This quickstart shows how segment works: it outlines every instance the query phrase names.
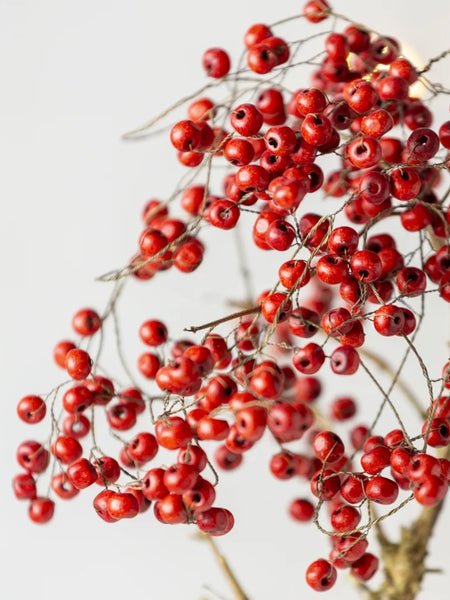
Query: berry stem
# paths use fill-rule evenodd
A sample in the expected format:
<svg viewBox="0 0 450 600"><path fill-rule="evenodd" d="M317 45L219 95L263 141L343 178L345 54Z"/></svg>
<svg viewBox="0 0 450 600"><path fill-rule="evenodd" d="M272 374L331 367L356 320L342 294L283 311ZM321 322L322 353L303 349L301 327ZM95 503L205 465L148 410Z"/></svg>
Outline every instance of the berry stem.
<svg viewBox="0 0 450 600"><path fill-rule="evenodd" d="M428 551L428 544L441 511L444 505L444 500L434 506L423 508L418 518L408 527L402 527L400 542L396 543L388 542L384 536L378 536L384 567L385 580L378 590L368 592L368 600L414 600L419 592L425 574L433 571L425 567L425 561ZM450 458L450 446L440 455L444 458Z"/></svg>
<svg viewBox="0 0 450 600"><path fill-rule="evenodd" d="M209 545L228 582L234 593L235 600L250 600L243 590L224 555L220 551L216 543L212 537L206 534L202 537Z"/></svg>
<svg viewBox="0 0 450 600"><path fill-rule="evenodd" d="M252 307L247 309L236 312L216 320L197 326L193 326L183 329L186 331L194 333L201 330L209 328L213 328L222 323L245 316L249 314L259 313L261 307Z"/></svg>
<svg viewBox="0 0 450 600"><path fill-rule="evenodd" d="M382 357L376 353L366 348L360 348L359 353L367 358L374 363L379 369L387 374L392 378L396 378L395 380L397 385L402 391L415 409L420 417L424 419L427 417L426 412L410 387L400 377L396 377L397 375L388 362Z"/></svg>

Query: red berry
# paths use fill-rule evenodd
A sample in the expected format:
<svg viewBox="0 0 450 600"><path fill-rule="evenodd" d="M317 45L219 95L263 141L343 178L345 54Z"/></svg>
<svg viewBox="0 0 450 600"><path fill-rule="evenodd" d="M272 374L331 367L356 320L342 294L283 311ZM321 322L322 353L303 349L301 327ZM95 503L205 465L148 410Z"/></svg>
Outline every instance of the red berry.
<svg viewBox="0 0 450 600"><path fill-rule="evenodd" d="M298 498L291 501L288 508L289 515L295 520L301 522L306 522L311 521L314 515L315 508L313 504L309 500L305 499L300 499Z"/></svg>
<svg viewBox="0 0 450 600"><path fill-rule="evenodd" d="M220 48L213 47L205 51L202 57L202 64L208 76L215 78L221 78L228 74L230 67L230 59L226 51Z"/></svg>
<svg viewBox="0 0 450 600"><path fill-rule="evenodd" d="M32 499L30 504L28 513L31 520L35 523L39 524L43 524L49 521L53 517L54 511L54 502L48 498L41 497L37 497Z"/></svg>
<svg viewBox="0 0 450 600"><path fill-rule="evenodd" d="M365 488L366 494L369 499L380 504L386 504L384 505L392 504L397 499L399 490L398 484L390 479L377 475L376 475L366 483Z"/></svg>
<svg viewBox="0 0 450 600"><path fill-rule="evenodd" d="M309 0L303 7L302 12L306 19L312 23L318 23L326 19L329 13L330 8L328 3L324 0Z"/></svg>
<svg viewBox="0 0 450 600"><path fill-rule="evenodd" d="M73 328L76 333L82 336L90 336L96 333L100 329L102 322L97 312L89 308L85 308L80 310L73 316L72 323Z"/></svg>
<svg viewBox="0 0 450 600"><path fill-rule="evenodd" d="M306 580L309 586L316 591L326 591L333 587L337 578L337 572L334 566L328 561L324 559L319 559L309 565L306 571Z"/></svg>
<svg viewBox="0 0 450 600"><path fill-rule="evenodd" d="M13 487L13 491L17 499L21 500L24 499L35 499L37 494L36 489L36 484L33 477L30 473L20 473L14 477L12 483Z"/></svg>
<svg viewBox="0 0 450 600"><path fill-rule="evenodd" d="M94 466L85 458L80 458L68 466L67 471L67 476L70 482L78 489L85 489L97 481L97 472Z"/></svg>
<svg viewBox="0 0 450 600"><path fill-rule="evenodd" d="M65 368L65 359L68 352L77 347L73 342L66 340L58 342L54 348L53 353L53 357L56 364L61 368Z"/></svg>
<svg viewBox="0 0 450 600"><path fill-rule="evenodd" d="M46 414L46 403L38 396L30 395L22 398L17 405L17 412L20 419L27 423L31 424L41 422Z"/></svg>
<svg viewBox="0 0 450 600"><path fill-rule="evenodd" d="M16 457L19 464L22 467L28 472L38 474L43 472L47 468L49 461L49 452L37 441L30 440L22 442L17 449Z"/></svg>
<svg viewBox="0 0 450 600"><path fill-rule="evenodd" d="M158 420L155 427L156 438L159 445L171 450L184 447L191 441L192 437L191 429L185 420L177 416L171 416L163 420Z"/></svg>
<svg viewBox="0 0 450 600"><path fill-rule="evenodd" d="M107 501L107 509L110 516L118 520L124 518L134 518L139 512L139 505L138 501L134 495L128 492L114 492L109 497Z"/></svg>
<svg viewBox="0 0 450 600"><path fill-rule="evenodd" d="M87 352L83 350L75 348L68 352L65 358L65 367L70 377L76 380L82 380L87 378L91 372L92 364L92 360Z"/></svg>
<svg viewBox="0 0 450 600"><path fill-rule="evenodd" d="M96 512L103 520L109 523L115 522L118 520L109 513L108 506L108 501L115 493L114 491L109 489L105 489L96 496L93 501L93 505Z"/></svg>

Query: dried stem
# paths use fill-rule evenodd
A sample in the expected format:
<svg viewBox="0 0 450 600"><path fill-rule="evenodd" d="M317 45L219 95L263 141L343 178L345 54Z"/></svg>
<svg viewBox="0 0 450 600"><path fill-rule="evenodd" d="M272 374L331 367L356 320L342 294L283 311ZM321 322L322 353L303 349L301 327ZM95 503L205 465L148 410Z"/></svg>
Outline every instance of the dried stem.
<svg viewBox="0 0 450 600"><path fill-rule="evenodd" d="M209 545L229 584L233 591L235 600L249 600L249 597L245 593L233 572L228 562L219 549L216 543L212 537L206 534L202 537Z"/></svg>
<svg viewBox="0 0 450 600"><path fill-rule="evenodd" d="M375 363L379 369L387 374L392 378L396 377L396 385L399 387L416 410L421 418L426 419L426 412L420 402L415 395L411 388L407 385L405 381L396 376L396 372L386 360L376 353L365 348L360 348L359 353Z"/></svg>
<svg viewBox="0 0 450 600"><path fill-rule="evenodd" d="M221 324L229 321L235 319L245 316L249 314L254 314L260 312L260 307L252 307L250 308L236 312L216 320L197 326L193 326L183 329L186 331L194 333L201 330L209 328L213 328Z"/></svg>
<svg viewBox="0 0 450 600"><path fill-rule="evenodd" d="M423 508L419 516L410 526L402 528L399 543L391 543L383 536L378 535L378 540L380 544L385 580L379 589L375 591L367 591L369 600L414 600L419 592L424 576L432 570L426 567L425 561L428 551L428 545L434 530L435 525L444 505L445 499L435 506ZM450 459L450 446L441 455L445 458Z"/></svg>

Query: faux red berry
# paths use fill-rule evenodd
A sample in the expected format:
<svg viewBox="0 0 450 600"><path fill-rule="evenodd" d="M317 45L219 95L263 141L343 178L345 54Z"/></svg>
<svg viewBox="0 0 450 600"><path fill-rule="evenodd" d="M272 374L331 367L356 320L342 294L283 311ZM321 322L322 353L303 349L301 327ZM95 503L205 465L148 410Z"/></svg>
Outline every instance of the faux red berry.
<svg viewBox="0 0 450 600"><path fill-rule="evenodd" d="M82 336L90 336L96 333L100 329L102 322L100 317L97 312L92 309L86 308L80 310L73 316L72 323L73 328L76 333Z"/></svg>
<svg viewBox="0 0 450 600"><path fill-rule="evenodd" d="M114 491L109 489L105 489L96 496L93 501L93 505L96 512L103 520L109 523L115 522L118 520L109 513L108 506L108 501L115 493Z"/></svg>
<svg viewBox="0 0 450 600"><path fill-rule="evenodd" d="M110 516L116 519L131 518L135 517L139 512L139 504L135 496L127 492L115 492L107 499L107 509Z"/></svg>
<svg viewBox="0 0 450 600"><path fill-rule="evenodd" d="M369 250L362 250L354 253L351 260L350 264L353 275L357 279L366 282L371 282L377 280L381 276L382 270L382 264L380 258L376 253Z"/></svg>
<svg viewBox="0 0 450 600"><path fill-rule="evenodd" d="M91 372L92 364L92 359L86 351L75 348L68 352L65 359L65 367L70 377L76 380L82 380L87 378Z"/></svg>
<svg viewBox="0 0 450 600"><path fill-rule="evenodd" d="M352 563L350 572L352 576L361 581L367 581L375 574L378 569L379 563L379 559L374 555L370 553L365 553L357 560Z"/></svg>
<svg viewBox="0 0 450 600"><path fill-rule="evenodd" d="M313 504L309 500L305 499L298 498L291 501L288 508L288 512L291 517L295 520L299 522L307 522L311 521L314 515L315 509Z"/></svg>
<svg viewBox="0 0 450 600"><path fill-rule="evenodd" d="M78 489L83 489L88 487L97 481L98 474L94 466L85 458L80 458L68 466L67 471L67 476L71 483Z"/></svg>
<svg viewBox="0 0 450 600"><path fill-rule="evenodd" d="M37 423L43 420L46 414L46 404L39 396L33 395L22 397L17 406L17 412L20 419L27 423L32 424Z"/></svg>
<svg viewBox="0 0 450 600"><path fill-rule="evenodd" d="M306 19L312 23L318 23L326 19L329 13L330 9L329 4L324 0L309 0L303 7L302 12Z"/></svg>
<svg viewBox="0 0 450 600"><path fill-rule="evenodd" d="M70 499L76 496L80 491L71 483L66 474L63 472L57 474L52 477L51 483L51 487L54 493L60 498L66 500Z"/></svg>
<svg viewBox="0 0 450 600"><path fill-rule="evenodd" d="M37 497L33 499L32 498L29 508L28 514L30 519L35 523L39 524L43 524L49 521L53 517L54 511L54 503L51 499L43 497Z"/></svg>
<svg viewBox="0 0 450 600"><path fill-rule="evenodd" d="M399 491L398 484L390 479L377 475L376 475L366 483L365 490L368 499L378 503L386 505L391 504L397 499Z"/></svg>
<svg viewBox="0 0 450 600"><path fill-rule="evenodd" d="M343 443L339 436L333 432L329 431L325 431L317 434L314 439L312 445L314 451L317 457L324 463L333 463L339 460L343 456L345 448Z"/></svg>
<svg viewBox="0 0 450 600"><path fill-rule="evenodd" d="M201 139L200 130L196 123L190 120L182 120L175 124L171 130L170 135L170 139L173 146L179 151L184 152L193 150L197 147Z"/></svg>
<svg viewBox="0 0 450 600"><path fill-rule="evenodd" d="M65 368L65 359L68 352L77 346L72 342L67 340L63 340L58 342L54 348L53 353L53 357L56 364L61 368Z"/></svg>
<svg viewBox="0 0 450 600"><path fill-rule="evenodd" d="M228 74L230 67L230 58L226 51L220 48L213 47L205 51L202 57L202 64L208 76L215 78L221 78Z"/></svg>
<svg viewBox="0 0 450 600"><path fill-rule="evenodd" d="M39 442L32 440L22 442L17 449L16 456L19 465L24 468L27 472L39 474L43 472L47 468L49 461L49 452Z"/></svg>
<svg viewBox="0 0 450 600"><path fill-rule="evenodd" d="M333 587L337 578L337 572L334 566L328 561L324 559L319 559L310 564L307 569L305 574L308 585L316 591L326 591Z"/></svg>
<svg viewBox="0 0 450 600"><path fill-rule="evenodd" d="M35 481L33 477L30 473L20 473L13 478L12 484L14 493L17 499L21 500L25 499L31 500L37 497L36 485Z"/></svg>
<svg viewBox="0 0 450 600"><path fill-rule="evenodd" d="M96 483L103 486L106 486L112 483L115 483L119 478L121 473L119 463L114 458L107 456L102 456L92 461L92 464L96 470L97 474L97 478Z"/></svg>
<svg viewBox="0 0 450 600"><path fill-rule="evenodd" d="M245 137L257 135L263 124L263 117L261 113L255 105L247 103L248 104L242 104L236 107L232 112L230 118L231 124L237 133Z"/></svg>
<svg viewBox="0 0 450 600"><path fill-rule="evenodd" d="M186 446L191 441L192 437L191 429L185 420L177 416L172 416L165 419L157 421L155 428L156 437L158 444L168 449L177 449Z"/></svg>

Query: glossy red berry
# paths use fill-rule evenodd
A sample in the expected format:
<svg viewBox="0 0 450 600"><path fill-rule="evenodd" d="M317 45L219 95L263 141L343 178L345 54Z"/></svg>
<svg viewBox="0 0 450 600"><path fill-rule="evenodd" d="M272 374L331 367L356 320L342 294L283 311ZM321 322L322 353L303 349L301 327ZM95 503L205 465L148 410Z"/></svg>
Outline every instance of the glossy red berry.
<svg viewBox="0 0 450 600"><path fill-rule="evenodd" d="M318 23L322 21L327 18L330 9L329 5L326 0L310 0L304 4L302 12L306 19L312 23Z"/></svg>
<svg viewBox="0 0 450 600"><path fill-rule="evenodd" d="M39 474L43 472L47 468L49 461L49 453L43 445L36 441L31 440L22 442L17 449L16 456L19 465L24 468L27 472Z"/></svg>
<svg viewBox="0 0 450 600"><path fill-rule="evenodd" d="M348 276L348 263L343 256L336 254L328 254L321 257L316 266L316 272L317 276L323 283L333 285L340 283Z"/></svg>
<svg viewBox="0 0 450 600"><path fill-rule="evenodd" d="M163 481L165 486L171 493L182 494L186 492L194 487L198 477L198 471L195 466L184 463L177 463L165 470Z"/></svg>
<svg viewBox="0 0 450 600"><path fill-rule="evenodd" d="M248 28L244 35L244 43L247 48L248 49L264 40L265 39L272 36L272 31L267 25L258 23L253 25Z"/></svg>
<svg viewBox="0 0 450 600"><path fill-rule="evenodd" d="M237 133L245 137L257 135L263 124L263 117L261 113L254 104L246 103L248 104L242 104L236 107L232 112L230 118L231 124Z"/></svg>
<svg viewBox="0 0 450 600"><path fill-rule="evenodd" d="M352 562L350 571L351 575L360 581L367 581L375 574L378 569L379 563L379 559L374 555L370 553L364 553L357 561Z"/></svg>
<svg viewBox="0 0 450 600"><path fill-rule="evenodd" d="M156 439L159 445L171 450L184 447L191 441L192 437L191 429L186 421L180 417L176 416L171 416L163 420L157 421L155 428Z"/></svg>
<svg viewBox="0 0 450 600"><path fill-rule="evenodd" d="M410 135L406 143L406 148L410 157L421 162L424 162L432 158L437 153L440 144L438 135L431 129L423 127L425 128L416 128Z"/></svg>
<svg viewBox="0 0 450 600"><path fill-rule="evenodd" d="M51 483L51 487L54 493L60 498L66 500L70 499L76 496L80 491L71 483L66 474L63 471L62 473L58 473L52 477Z"/></svg>
<svg viewBox="0 0 450 600"><path fill-rule="evenodd" d="M55 504L51 499L43 497L37 497L32 499L29 507L28 514L30 519L35 523L39 524L43 524L49 521L53 517Z"/></svg>
<svg viewBox="0 0 450 600"><path fill-rule="evenodd" d="M292 304L287 295L281 292L276 292L265 297L261 304L261 314L268 323L281 322L287 319L292 308Z"/></svg>
<svg viewBox="0 0 450 600"><path fill-rule="evenodd" d="M83 350L75 348L68 352L65 358L65 367L70 377L76 380L82 380L87 378L91 372L92 364L92 360L87 352Z"/></svg>
<svg viewBox="0 0 450 600"><path fill-rule="evenodd" d="M292 358L292 362L295 368L303 374L310 375L319 371L325 359L325 355L323 349L318 344L310 343L305 346L295 351Z"/></svg>
<svg viewBox="0 0 450 600"><path fill-rule="evenodd" d="M17 499L21 500L24 499L28 499L30 500L36 498L37 494L35 481L33 477L30 473L20 473L14 477L12 483L13 491Z"/></svg>
<svg viewBox="0 0 450 600"><path fill-rule="evenodd" d="M109 424L112 428L120 431L124 431L129 429L135 425L137 418L136 409L130 404L122 402L108 407L106 414L107 420Z"/></svg>
<svg viewBox="0 0 450 600"><path fill-rule="evenodd" d="M231 65L228 53L224 50L220 48L214 47L205 51L202 57L202 64L208 76L215 78L221 78L228 74Z"/></svg>
<svg viewBox="0 0 450 600"><path fill-rule="evenodd" d="M94 466L85 458L80 458L69 465L66 472L68 478L72 485L78 489L85 489L97 481L98 475Z"/></svg>
<svg viewBox="0 0 450 600"><path fill-rule="evenodd" d="M109 515L115 519L132 518L136 516L139 512L139 504L134 494L127 492L113 492L107 500L107 508Z"/></svg>
<svg viewBox="0 0 450 600"><path fill-rule="evenodd" d="M339 532L348 532L357 528L361 519L361 515L359 510L352 506L341 504L331 513L330 520L332 527Z"/></svg>
<svg viewBox="0 0 450 600"><path fill-rule="evenodd" d="M347 147L347 156L352 165L358 168L363 169L376 166L379 162L382 155L381 147L376 138L369 137L363 136L365 137L357 138L350 142Z"/></svg>
<svg viewBox="0 0 450 600"><path fill-rule="evenodd" d="M90 336L96 333L100 329L102 322L100 317L97 312L92 309L85 308L80 310L73 316L72 323L73 328L76 333L82 336Z"/></svg>
<svg viewBox="0 0 450 600"><path fill-rule="evenodd" d="M114 491L109 489L105 489L96 496L93 501L93 505L96 512L100 518L109 523L115 522L118 520L109 513L108 506L108 501L115 493Z"/></svg>
<svg viewBox="0 0 450 600"><path fill-rule="evenodd" d="M209 207L207 218L212 225L218 228L227 230L235 227L240 217L240 208L233 202L226 199L218 199L213 201Z"/></svg>
<svg viewBox="0 0 450 600"><path fill-rule="evenodd" d="M52 453L62 464L69 464L81 457L83 450L81 445L76 438L71 438L73 437L63 435L57 438L52 445Z"/></svg>
<svg viewBox="0 0 450 600"><path fill-rule="evenodd" d="M365 115L363 117L361 121L361 131L366 135L375 138L380 138L390 131L394 125L394 120L390 113L383 109L378 109L372 111Z"/></svg>
<svg viewBox="0 0 450 600"><path fill-rule="evenodd" d="M309 144L313 146L321 146L327 143L332 138L333 128L329 119L323 115L318 113L309 113L304 119L301 126L301 131L303 139Z"/></svg>
<svg viewBox="0 0 450 600"><path fill-rule="evenodd" d="M25 422L31 424L37 423L43 420L46 414L46 404L39 396L33 395L22 397L17 406L17 413L20 419Z"/></svg>
<svg viewBox="0 0 450 600"><path fill-rule="evenodd" d="M114 458L107 456L103 456L93 460L92 464L96 470L97 474L97 478L96 483L99 485L106 486L112 483L114 483L119 479L121 471L119 464Z"/></svg>
<svg viewBox="0 0 450 600"><path fill-rule="evenodd" d="M177 462L180 464L184 464L194 466L197 472L201 472L205 468L207 464L207 456L204 450L199 446L194 445L190 445L180 449L177 456Z"/></svg>
<svg viewBox="0 0 450 600"><path fill-rule="evenodd" d="M179 151L183 152L190 151L196 148L200 142L201 137L200 130L196 123L190 120L181 120L172 127L170 134L170 139L173 146Z"/></svg>
<svg viewBox="0 0 450 600"><path fill-rule="evenodd" d="M382 263L379 257L375 252L368 250L362 250L354 253L351 260L350 264L353 276L357 279L366 282L371 282L379 279L382 273Z"/></svg>
<svg viewBox="0 0 450 600"><path fill-rule="evenodd" d="M390 175L392 195L396 198L404 201L411 200L416 197L419 193L422 185L420 177L417 171L410 167L401 167L392 171Z"/></svg>
<svg viewBox="0 0 450 600"><path fill-rule="evenodd" d="M347 344L338 347L330 354L330 365L333 372L340 375L349 375L353 374L358 370L360 362L359 354L353 346Z"/></svg>
<svg viewBox="0 0 450 600"><path fill-rule="evenodd" d="M181 495L177 494L170 494L156 502L154 506L155 514L158 513L161 521L164 523L171 524L183 523L187 522L188 517L186 509Z"/></svg>
<svg viewBox="0 0 450 600"><path fill-rule="evenodd" d="M56 364L61 368L65 368L65 358L68 352L77 347L74 343L68 340L63 340L58 342L54 348L53 353L53 357Z"/></svg>
<svg viewBox="0 0 450 600"><path fill-rule="evenodd" d="M343 443L339 436L333 432L329 431L324 431L317 434L313 440L312 447L317 457L324 463L335 463L343 456L345 448Z"/></svg>
<svg viewBox="0 0 450 600"><path fill-rule="evenodd" d="M311 491L317 498L324 500L330 500L336 496L340 490L341 484L339 477L332 469L327 468L323 469L322 468L313 475L310 483Z"/></svg>
<svg viewBox="0 0 450 600"><path fill-rule="evenodd" d="M308 585L316 591L326 591L333 587L337 578L337 572L334 566L328 561L324 559L319 559L310 564L307 569L305 574Z"/></svg>
<svg viewBox="0 0 450 600"><path fill-rule="evenodd" d="M399 491L398 484L392 480L382 476L376 475L365 484L365 491L368 499L378 503L386 505L391 504L397 499Z"/></svg>
<svg viewBox="0 0 450 600"><path fill-rule="evenodd" d="M373 324L376 330L380 335L389 336L395 335L401 332L403 328L405 320L404 319L404 314L401 308L391 304L387 304L380 307L375 313Z"/></svg>
<svg viewBox="0 0 450 600"><path fill-rule="evenodd" d="M218 447L215 452L214 457L217 465L220 469L225 470L233 470L238 467L242 462L243 458L242 453L235 453L231 451L224 445Z"/></svg>
<svg viewBox="0 0 450 600"><path fill-rule="evenodd" d="M150 346L159 346L167 341L168 333L167 329L164 323L160 321L153 319L143 322L139 329L139 336L144 343Z"/></svg>
<svg viewBox="0 0 450 600"><path fill-rule="evenodd" d="M342 421L352 418L356 413L356 406L355 402L352 398L348 397L340 397L335 399L334 399L330 407L330 414L332 418L338 421Z"/></svg>
<svg viewBox="0 0 450 600"><path fill-rule="evenodd" d="M307 522L311 521L314 515L315 508L311 501L304 499L298 498L291 501L288 508L288 512L291 517L295 520L299 522Z"/></svg>

